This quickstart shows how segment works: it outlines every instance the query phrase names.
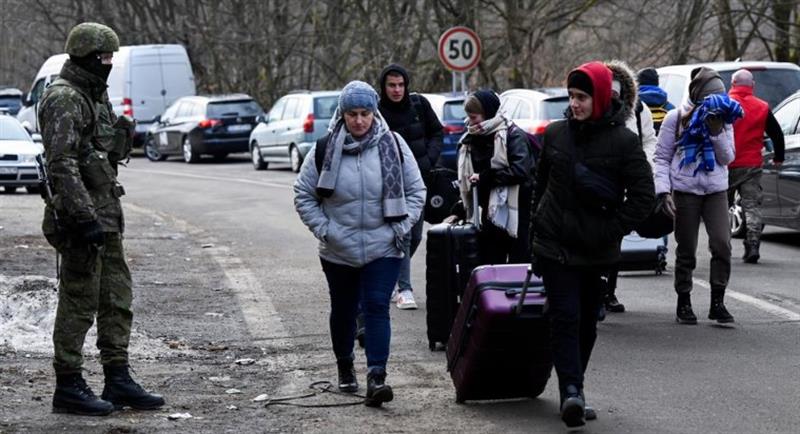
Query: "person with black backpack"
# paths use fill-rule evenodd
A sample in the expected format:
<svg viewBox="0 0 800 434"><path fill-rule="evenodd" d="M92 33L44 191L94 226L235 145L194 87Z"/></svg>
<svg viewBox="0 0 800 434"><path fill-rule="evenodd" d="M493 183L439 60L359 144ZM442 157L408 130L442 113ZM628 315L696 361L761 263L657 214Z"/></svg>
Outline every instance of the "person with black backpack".
<svg viewBox="0 0 800 434"><path fill-rule="evenodd" d="M655 68L649 67L640 70L637 74L639 96L642 102L647 105L651 112L653 121L653 125L657 135L661 125L669 111L675 108L668 100L668 95L663 89L659 87L659 75Z"/></svg>
<svg viewBox="0 0 800 434"><path fill-rule="evenodd" d="M443 127L427 99L418 94L409 92L410 78L406 69L396 64L390 64L380 73L380 96L379 109L391 129L403 137L410 148L419 167L423 179L427 180L439 157L442 145ZM398 309L416 309L411 280L410 261L421 241L424 221L423 215L405 238L405 256L401 264L398 287L393 297Z"/></svg>

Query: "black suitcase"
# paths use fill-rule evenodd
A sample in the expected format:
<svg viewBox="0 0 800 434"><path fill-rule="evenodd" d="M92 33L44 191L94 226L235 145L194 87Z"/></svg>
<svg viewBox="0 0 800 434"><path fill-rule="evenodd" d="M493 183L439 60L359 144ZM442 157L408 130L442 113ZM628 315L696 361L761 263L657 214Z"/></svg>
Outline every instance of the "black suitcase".
<svg viewBox="0 0 800 434"><path fill-rule="evenodd" d="M641 237L636 232L632 232L624 237L621 244L621 255L618 267L619 271L654 271L656 275L660 275L666 270L667 260L667 248L663 237L654 239Z"/></svg>
<svg viewBox="0 0 800 434"><path fill-rule="evenodd" d="M432 227L427 233L426 276L426 314L428 342L431 350L437 349L437 343L445 345L450 334L452 324L457 312L461 297L473 270L480 262L478 238L479 228L477 223L461 223L441 223Z"/></svg>
<svg viewBox="0 0 800 434"><path fill-rule="evenodd" d="M437 168L430 171L426 178L427 192L424 213L424 220L431 224L437 224L442 222L445 218L449 216L452 208L459 199L459 191L456 171L445 168Z"/></svg>

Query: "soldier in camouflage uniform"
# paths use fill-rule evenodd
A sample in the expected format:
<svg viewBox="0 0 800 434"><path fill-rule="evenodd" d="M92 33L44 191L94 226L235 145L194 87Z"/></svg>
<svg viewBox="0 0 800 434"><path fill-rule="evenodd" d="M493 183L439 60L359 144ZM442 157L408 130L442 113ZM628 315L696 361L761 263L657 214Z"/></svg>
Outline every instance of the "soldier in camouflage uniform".
<svg viewBox="0 0 800 434"><path fill-rule="evenodd" d="M60 77L44 92L38 112L45 151L46 163L53 195L47 198L43 226L44 235L61 256L59 299L53 336L54 348L54 365L57 381L53 402L53 411L103 416L126 405L138 409L155 409L164 405L163 397L145 392L130 376L128 368L128 347L132 321L131 302L131 277L124 254L123 243L124 222L120 199L125 191L117 181L117 164L129 155L134 124L128 117L116 117L108 100L106 80L110 72L113 53L119 49L119 39L110 27L95 23L82 23L71 29L64 49L70 56L60 73ZM82 377L82 351L85 335L97 317L97 343L105 376L105 387L100 399L95 396Z"/></svg>

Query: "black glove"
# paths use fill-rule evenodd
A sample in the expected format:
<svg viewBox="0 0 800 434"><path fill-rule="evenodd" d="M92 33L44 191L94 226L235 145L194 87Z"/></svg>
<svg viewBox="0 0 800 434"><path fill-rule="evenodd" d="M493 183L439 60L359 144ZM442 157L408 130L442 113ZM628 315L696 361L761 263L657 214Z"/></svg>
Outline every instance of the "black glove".
<svg viewBox="0 0 800 434"><path fill-rule="evenodd" d="M719 135L722 131L724 127L724 121L720 115L713 114L709 114L705 119L705 123L708 128L711 135L715 136Z"/></svg>
<svg viewBox="0 0 800 434"><path fill-rule="evenodd" d="M95 220L81 223L78 224L78 231L80 240L87 244L100 245L104 244L104 232L102 226Z"/></svg>

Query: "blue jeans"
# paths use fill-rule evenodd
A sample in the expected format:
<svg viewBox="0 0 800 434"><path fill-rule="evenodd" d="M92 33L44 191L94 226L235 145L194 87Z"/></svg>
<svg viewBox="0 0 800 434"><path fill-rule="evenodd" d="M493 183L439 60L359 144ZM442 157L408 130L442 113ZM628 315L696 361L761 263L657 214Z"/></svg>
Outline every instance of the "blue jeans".
<svg viewBox="0 0 800 434"><path fill-rule="evenodd" d="M330 327L332 344L337 361L353 360L354 341L356 329L356 318L359 312L359 303L364 316L365 326L365 347L368 369L381 368L385 369L389 354L391 332L389 311L391 295L397 280L401 258L382 258L358 268L337 264L321 259L322 267L328 283L331 302Z"/></svg>
<svg viewBox="0 0 800 434"><path fill-rule="evenodd" d="M404 251L405 255L400 265L400 271L397 286L399 291L412 290L411 275L411 259L416 251L422 239L423 226L424 224L423 216L421 215L419 220L412 228L408 234L404 238Z"/></svg>

